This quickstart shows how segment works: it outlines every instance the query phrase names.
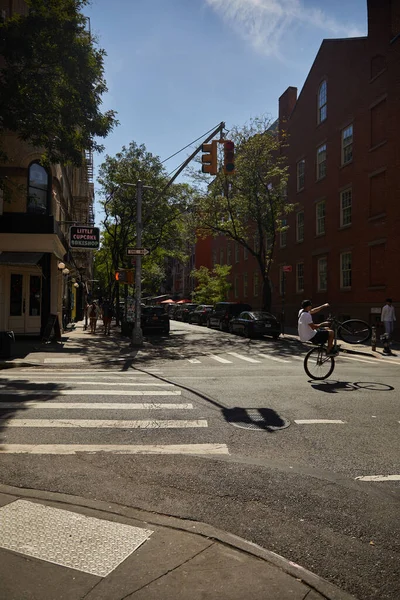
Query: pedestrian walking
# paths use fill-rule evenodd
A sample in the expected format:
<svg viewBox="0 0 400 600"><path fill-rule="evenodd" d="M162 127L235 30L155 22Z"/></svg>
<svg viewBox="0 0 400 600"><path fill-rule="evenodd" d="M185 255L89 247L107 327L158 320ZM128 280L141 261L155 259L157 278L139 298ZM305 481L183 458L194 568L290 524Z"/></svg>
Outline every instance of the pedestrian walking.
<svg viewBox="0 0 400 600"><path fill-rule="evenodd" d="M106 299L103 303L101 308L102 310L102 316L104 327L104 331L105 335L110 335L110 330L112 319L114 315L113 305L112 302Z"/></svg>
<svg viewBox="0 0 400 600"><path fill-rule="evenodd" d="M394 306L393 308L392 303L392 299L387 297L386 303L382 309L381 314L381 320L383 323L385 329L385 333L392 337L392 332L393 334L396 319Z"/></svg>
<svg viewBox="0 0 400 600"><path fill-rule="evenodd" d="M90 328L90 332L94 334L96 333L97 321L101 313L100 309L96 302L94 300L89 307Z"/></svg>

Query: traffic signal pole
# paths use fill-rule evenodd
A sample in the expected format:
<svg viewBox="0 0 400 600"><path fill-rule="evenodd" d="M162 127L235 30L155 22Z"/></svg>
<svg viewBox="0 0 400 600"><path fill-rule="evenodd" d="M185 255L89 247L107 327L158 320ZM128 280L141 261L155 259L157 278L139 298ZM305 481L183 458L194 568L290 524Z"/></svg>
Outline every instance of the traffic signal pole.
<svg viewBox="0 0 400 600"><path fill-rule="evenodd" d="M141 347L143 344L143 334L141 326L141 288L142 266L142 257L139 253L136 257L135 284L135 320L132 335L131 347ZM136 187L136 199L137 203L136 220L136 247L141 249L142 243L142 199L143 185L141 180L138 180Z"/></svg>

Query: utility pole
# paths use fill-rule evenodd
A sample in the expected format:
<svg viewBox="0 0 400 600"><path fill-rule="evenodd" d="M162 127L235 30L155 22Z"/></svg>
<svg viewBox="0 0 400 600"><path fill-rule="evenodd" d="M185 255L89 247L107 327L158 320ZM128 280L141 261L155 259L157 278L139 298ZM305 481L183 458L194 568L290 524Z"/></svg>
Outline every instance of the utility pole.
<svg viewBox="0 0 400 600"><path fill-rule="evenodd" d="M135 286L135 318L134 327L132 333L131 347L141 347L143 344L143 334L141 326L141 293L142 257L139 253L136 257ZM141 249L142 243L142 199L143 185L141 180L138 180L136 186L137 213L136 214L136 247Z"/></svg>

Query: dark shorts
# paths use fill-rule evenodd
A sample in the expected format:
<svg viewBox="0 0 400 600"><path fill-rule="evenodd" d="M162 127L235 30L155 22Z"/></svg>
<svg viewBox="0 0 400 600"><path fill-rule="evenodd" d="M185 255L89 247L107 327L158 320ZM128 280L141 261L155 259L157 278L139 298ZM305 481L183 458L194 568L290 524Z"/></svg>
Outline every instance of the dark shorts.
<svg viewBox="0 0 400 600"><path fill-rule="evenodd" d="M315 335L310 341L314 344L319 345L323 344L327 342L329 337L329 332L326 330L317 330L316 334Z"/></svg>

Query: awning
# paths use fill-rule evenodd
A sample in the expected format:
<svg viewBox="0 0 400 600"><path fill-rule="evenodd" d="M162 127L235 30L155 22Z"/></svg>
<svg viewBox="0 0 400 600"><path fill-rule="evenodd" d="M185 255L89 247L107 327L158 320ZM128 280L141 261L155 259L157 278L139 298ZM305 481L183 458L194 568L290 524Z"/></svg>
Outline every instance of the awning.
<svg viewBox="0 0 400 600"><path fill-rule="evenodd" d="M40 260L43 256L43 253L17 252L6 252L0 252L0 266L3 265L23 266L36 265Z"/></svg>

